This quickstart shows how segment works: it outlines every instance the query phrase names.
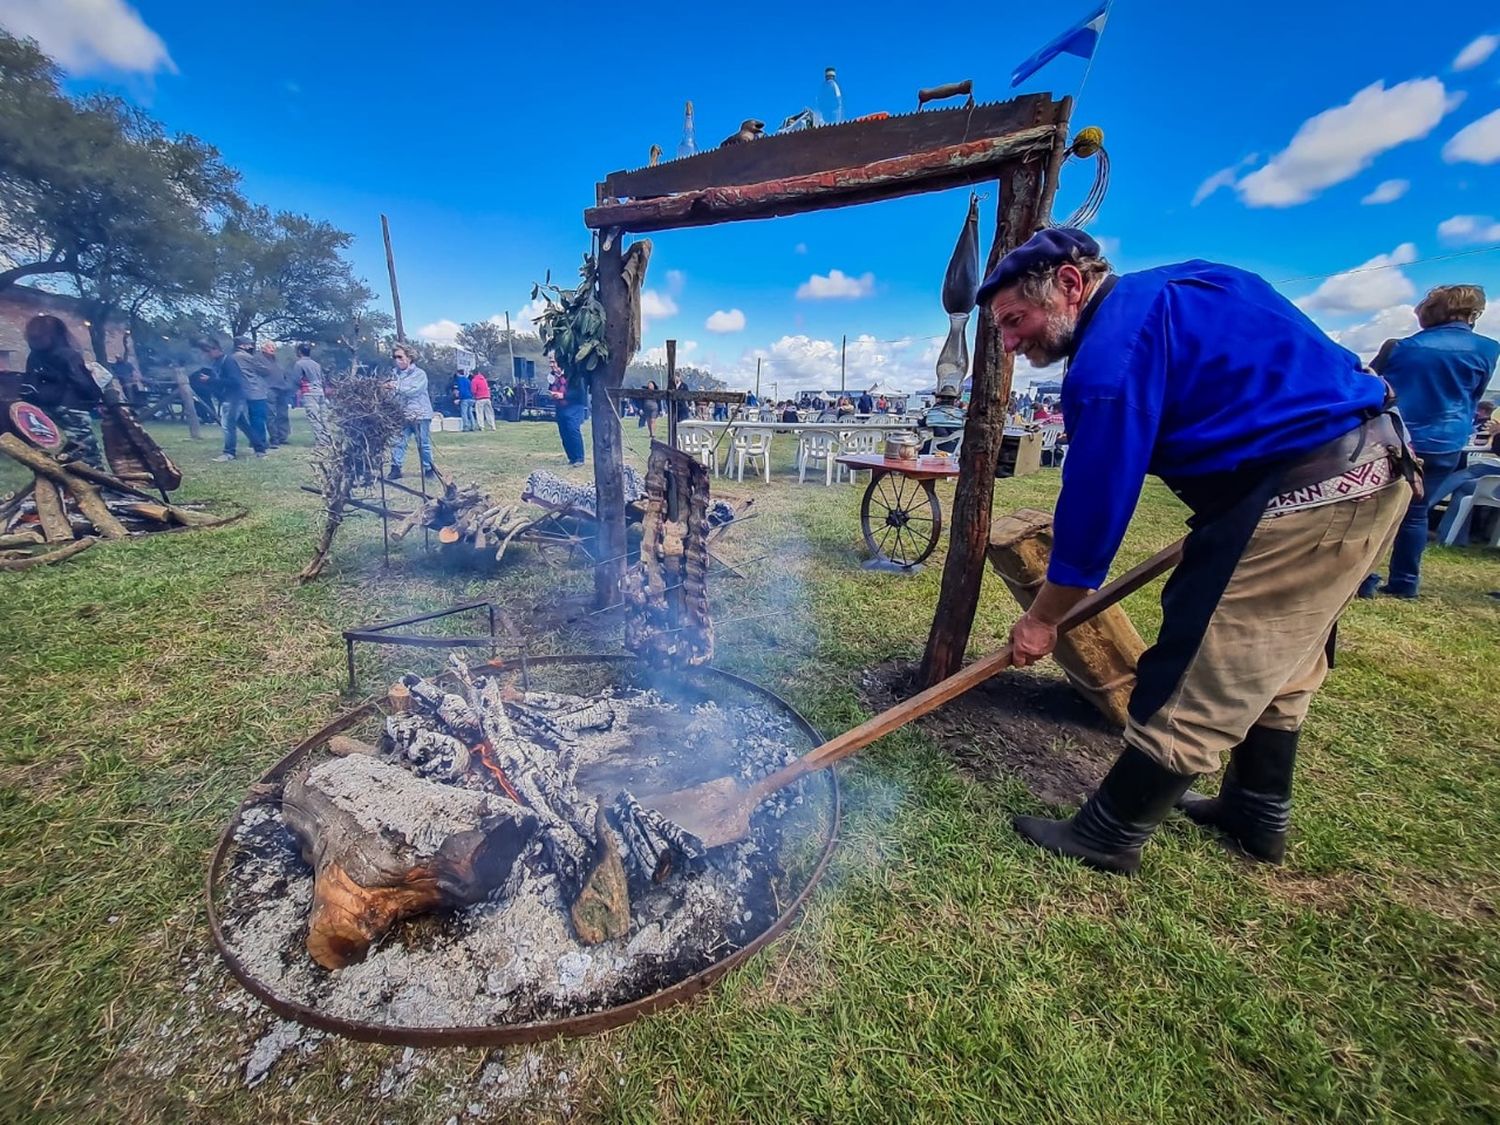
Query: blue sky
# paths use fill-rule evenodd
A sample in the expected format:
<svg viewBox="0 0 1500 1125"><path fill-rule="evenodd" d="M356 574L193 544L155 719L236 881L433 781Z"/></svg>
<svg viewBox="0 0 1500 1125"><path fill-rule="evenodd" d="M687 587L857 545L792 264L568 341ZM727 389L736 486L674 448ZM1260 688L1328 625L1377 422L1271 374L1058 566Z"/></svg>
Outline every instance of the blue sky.
<svg viewBox="0 0 1500 1125"><path fill-rule="evenodd" d="M82 90L102 84L138 99L169 126L210 139L243 174L246 194L272 207L303 210L355 232L357 268L385 296L378 214L392 219L408 331L520 311L545 271L570 279L589 240L580 216L604 173L643 164L653 142L675 151L684 99L695 100L700 147L722 140L748 115L774 123L814 98L825 66L837 66L849 115L913 109L917 87L972 77L981 100L1006 98L1012 66L1089 9L1085 2L957 8L947 17L911 4L702 6L674 10L586 4L540 8L445 0L412 3L261 0L251 7L153 0L0 0L0 25L39 37ZM1398 2L1204 4L1199 0L1117 0L1073 121L1102 126L1113 162L1112 188L1093 229L1124 270L1190 257L1216 258L1262 272L1358 351L1414 328L1408 306L1428 285L1462 280L1483 283L1500 306L1500 252L1420 261L1500 245L1500 16L1482 5L1446 7L1440 20ZM818 215L658 235L648 280L646 345L674 336L687 357L740 382L761 355L781 391L836 381L839 337L849 335L851 387L871 376L911 387L930 380L936 340L946 327L937 288L968 200L960 191ZM1086 64L1064 57L1020 88L1079 94ZM1066 173L1057 210L1068 211L1087 188L1092 166ZM993 230L993 190L984 188L985 241ZM1373 262L1394 267L1322 279Z"/></svg>

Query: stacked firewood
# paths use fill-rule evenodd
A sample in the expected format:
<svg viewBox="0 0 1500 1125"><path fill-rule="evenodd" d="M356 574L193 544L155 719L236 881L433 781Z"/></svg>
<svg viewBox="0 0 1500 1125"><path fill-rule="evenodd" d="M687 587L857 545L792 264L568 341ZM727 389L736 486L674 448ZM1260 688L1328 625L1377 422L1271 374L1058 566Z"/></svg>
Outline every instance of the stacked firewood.
<svg viewBox="0 0 1500 1125"><path fill-rule="evenodd" d="M33 471L33 481L0 501L0 569L13 570L60 559L83 550L98 539L119 539L135 534L224 522L218 516L186 506L162 502L128 482L79 460L61 460L20 440L13 434L0 434L0 452Z"/></svg>
<svg viewBox="0 0 1500 1125"><path fill-rule="evenodd" d="M441 493L423 502L394 528L392 537L399 540L420 526L436 532L439 541L445 544L464 543L480 551L495 549L495 561L500 561L514 538L531 528L536 523L536 516L517 505L498 503L477 485L460 486L450 481Z"/></svg>

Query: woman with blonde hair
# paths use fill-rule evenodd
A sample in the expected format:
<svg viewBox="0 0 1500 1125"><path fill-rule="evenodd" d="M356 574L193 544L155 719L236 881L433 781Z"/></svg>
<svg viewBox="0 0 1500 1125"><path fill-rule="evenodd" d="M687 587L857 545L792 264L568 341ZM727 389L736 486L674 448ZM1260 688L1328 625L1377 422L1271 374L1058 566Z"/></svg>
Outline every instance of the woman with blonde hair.
<svg viewBox="0 0 1500 1125"><path fill-rule="evenodd" d="M1428 515L1438 485L1455 471L1471 436L1477 405L1500 360L1500 343L1473 330L1485 307L1485 292L1477 285L1452 285L1432 288L1415 310L1421 331L1400 340L1387 340L1370 365L1392 387L1413 448L1421 462L1422 487L1416 491L1395 536L1388 579L1383 586L1379 574L1369 575L1358 592L1367 599L1379 593L1402 598L1415 598L1419 593L1421 560L1428 541Z"/></svg>

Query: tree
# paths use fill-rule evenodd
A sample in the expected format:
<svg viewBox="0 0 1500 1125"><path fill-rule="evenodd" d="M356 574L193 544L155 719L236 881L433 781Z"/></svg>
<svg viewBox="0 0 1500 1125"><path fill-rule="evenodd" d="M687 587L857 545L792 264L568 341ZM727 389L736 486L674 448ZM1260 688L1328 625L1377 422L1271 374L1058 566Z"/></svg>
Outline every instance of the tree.
<svg viewBox="0 0 1500 1125"><path fill-rule="evenodd" d="M69 274L94 308L118 313L200 287L204 275L194 260L212 212L237 204L237 174L223 164L215 148L190 135L168 137L156 121L118 98L98 95L73 100L60 91L58 70L35 44L0 32L0 258L0 291L28 276ZM103 314L97 316L96 354L102 351Z"/></svg>
<svg viewBox="0 0 1500 1125"><path fill-rule="evenodd" d="M508 366L508 352L505 328L489 320L464 324L456 335L458 345L474 353L482 365L493 368L502 364Z"/></svg>
<svg viewBox="0 0 1500 1125"><path fill-rule="evenodd" d="M217 236L213 305L233 335L334 342L345 336L350 322L362 314L374 295L342 256L353 236L327 222L291 212L273 213L261 205L238 210L227 218Z"/></svg>

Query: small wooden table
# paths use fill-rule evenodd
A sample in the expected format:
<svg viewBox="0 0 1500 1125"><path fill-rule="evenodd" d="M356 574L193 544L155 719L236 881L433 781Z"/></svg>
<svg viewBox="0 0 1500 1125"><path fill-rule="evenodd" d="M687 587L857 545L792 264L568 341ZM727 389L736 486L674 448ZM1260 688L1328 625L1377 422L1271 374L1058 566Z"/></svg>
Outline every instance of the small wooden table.
<svg viewBox="0 0 1500 1125"><path fill-rule="evenodd" d="M861 523L865 542L874 557L865 566L878 569L893 566L911 573L937 548L942 528L942 511L935 489L935 481L960 475L956 458L928 454L908 461L871 453L837 456L836 461L854 471L867 470L872 477L861 504Z"/></svg>

